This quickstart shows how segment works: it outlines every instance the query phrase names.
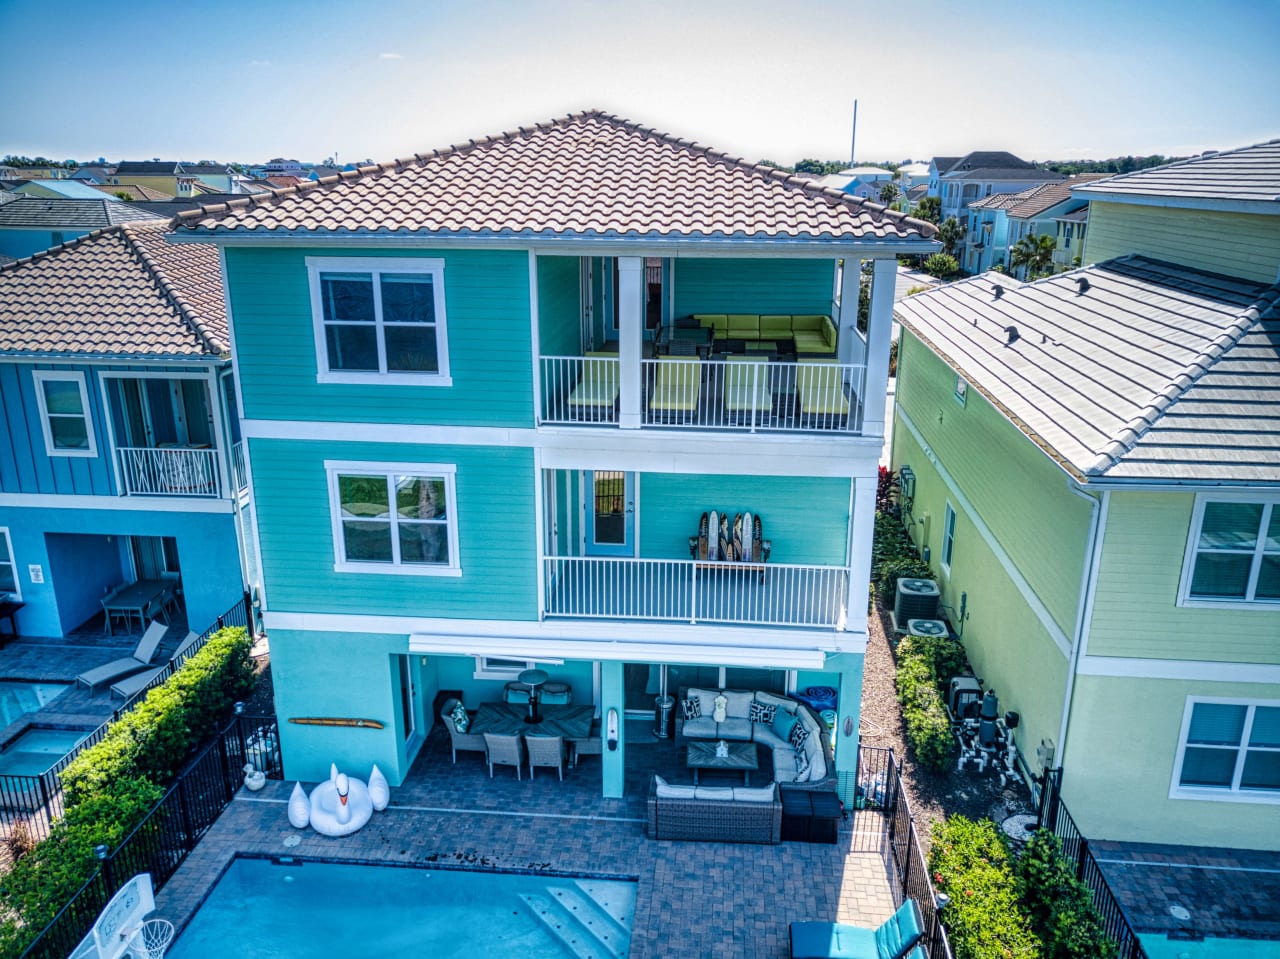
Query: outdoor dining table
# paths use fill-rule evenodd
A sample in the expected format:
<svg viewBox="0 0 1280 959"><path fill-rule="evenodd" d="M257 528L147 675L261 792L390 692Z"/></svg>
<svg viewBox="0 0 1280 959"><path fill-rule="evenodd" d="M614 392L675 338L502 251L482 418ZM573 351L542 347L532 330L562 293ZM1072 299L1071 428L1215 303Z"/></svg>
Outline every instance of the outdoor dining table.
<svg viewBox="0 0 1280 959"><path fill-rule="evenodd" d="M147 608L172 585L169 581L158 579L141 579L124 587L110 597L101 601L105 612L107 635L112 635L111 619L113 614L123 614L128 616L131 626L133 614L137 615L141 627L145 627L145 616Z"/></svg>
<svg viewBox="0 0 1280 959"><path fill-rule="evenodd" d="M490 733L503 735L548 736L560 736L566 739L584 739L590 736L594 707L587 705L544 705L540 707L542 721L536 725L526 724L527 708L520 704L494 703L481 703L477 713L470 726L469 732L476 734Z"/></svg>

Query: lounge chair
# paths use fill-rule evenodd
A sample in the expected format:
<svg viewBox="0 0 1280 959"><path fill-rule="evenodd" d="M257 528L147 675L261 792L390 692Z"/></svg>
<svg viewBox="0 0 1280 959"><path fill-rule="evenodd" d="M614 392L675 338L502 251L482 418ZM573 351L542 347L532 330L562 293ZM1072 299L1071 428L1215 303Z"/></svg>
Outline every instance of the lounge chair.
<svg viewBox="0 0 1280 959"><path fill-rule="evenodd" d="M127 700L132 696L143 689L166 669L169 665L188 653L200 638L195 632L190 631L164 665L145 670L128 677L111 686L112 694L118 695Z"/></svg>
<svg viewBox="0 0 1280 959"><path fill-rule="evenodd" d="M456 755L458 751L475 751L486 752L487 748L483 734L476 734L468 732L459 732L452 717L452 712L460 703L459 699L450 697L443 703L441 711L441 720L450 737L453 763L456 763Z"/></svg>
<svg viewBox="0 0 1280 959"><path fill-rule="evenodd" d="M742 421L752 423L758 418L753 414L772 414L773 398L770 386L770 372L767 363L762 357L728 356L724 370L724 399L725 409L731 422Z"/></svg>
<svg viewBox="0 0 1280 959"><path fill-rule="evenodd" d="M918 906L914 899L907 898L893 916L876 929L839 923L817 922L794 922L790 924L791 959L909 959L915 959L914 950L924 933L924 922Z"/></svg>
<svg viewBox="0 0 1280 959"><path fill-rule="evenodd" d="M561 782L563 778L566 758L565 738L558 736L552 737L533 735L525 736L525 745L527 749L531 780L534 778L534 770L535 766L553 767L557 769Z"/></svg>
<svg viewBox="0 0 1280 959"><path fill-rule="evenodd" d="M592 421L610 420L614 418L620 392L618 355L613 353L597 352L586 352L583 357L581 378L568 397L571 418Z"/></svg>
<svg viewBox="0 0 1280 959"><path fill-rule="evenodd" d="M844 388L842 368L836 364L820 360L802 360L796 365L796 385L802 425L807 421L812 424L822 423L835 428L848 425L851 409L851 401Z"/></svg>
<svg viewBox="0 0 1280 959"><path fill-rule="evenodd" d="M701 380L701 362L697 359L661 357L656 362L656 374L648 405L649 411L655 418L687 422L692 420L698 408Z"/></svg>
<svg viewBox="0 0 1280 959"><path fill-rule="evenodd" d="M119 679L148 668L168 628L164 623L153 622L146 631L131 656L120 658L86 671L76 677L77 682L86 686L92 691L96 686Z"/></svg>
<svg viewBox="0 0 1280 959"><path fill-rule="evenodd" d="M522 735L505 735L489 733L484 733L483 737L486 743L488 765L491 778L493 777L493 768L495 764L506 765L512 765L516 768L518 779L522 779L522 767L524 760L524 743Z"/></svg>

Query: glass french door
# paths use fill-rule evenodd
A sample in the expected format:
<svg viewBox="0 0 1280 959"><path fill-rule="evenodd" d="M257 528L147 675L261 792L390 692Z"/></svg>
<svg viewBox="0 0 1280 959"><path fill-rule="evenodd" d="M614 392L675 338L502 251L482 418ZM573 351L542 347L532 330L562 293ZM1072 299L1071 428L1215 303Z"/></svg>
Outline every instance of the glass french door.
<svg viewBox="0 0 1280 959"><path fill-rule="evenodd" d="M584 550L588 556L635 556L635 473L619 471L584 471L583 478L586 519Z"/></svg>

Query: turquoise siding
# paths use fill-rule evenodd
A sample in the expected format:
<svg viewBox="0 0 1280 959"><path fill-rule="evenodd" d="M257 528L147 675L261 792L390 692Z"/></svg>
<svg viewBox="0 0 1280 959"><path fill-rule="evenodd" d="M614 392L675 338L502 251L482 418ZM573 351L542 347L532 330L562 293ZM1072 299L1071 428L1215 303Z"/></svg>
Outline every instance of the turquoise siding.
<svg viewBox="0 0 1280 959"><path fill-rule="evenodd" d="M9 529L22 598L26 606L18 615L18 626L23 635L60 636L101 612L100 600L105 588L130 578L125 536L175 537L188 615L192 628L199 630L210 624L243 594L233 514L154 512L142 510L82 510L0 507L0 526ZM27 566L40 565L45 581L41 584L31 583Z"/></svg>
<svg viewBox="0 0 1280 959"><path fill-rule="evenodd" d="M847 539L851 483L846 478L665 474L645 473L639 476L639 519L640 553L641 557L688 559L688 537L696 533L702 511L752 512L761 514L764 538L772 540L771 562L845 566L847 561Z"/></svg>
<svg viewBox="0 0 1280 959"><path fill-rule="evenodd" d="M537 619L535 507L532 450L521 448L461 447L252 439L250 443L257 517L269 606L274 611L400 615L459 618L526 620ZM462 577L335 572L335 556L325 460L379 463L436 463L456 465L458 540Z"/></svg>
<svg viewBox="0 0 1280 959"><path fill-rule="evenodd" d="M677 317L700 313L790 314L831 314L835 269L834 260L740 259L680 259L675 262L675 313Z"/></svg>
<svg viewBox="0 0 1280 959"><path fill-rule="evenodd" d="M528 253L515 251L347 249L335 250L229 248L225 253L246 418L303 421L401 422L520 427L532 427L532 353ZM441 258L446 262L444 276L451 387L318 383L315 336L305 258L324 255L388 258Z"/></svg>
<svg viewBox="0 0 1280 959"><path fill-rule="evenodd" d="M445 657L430 657L437 672L438 688L461 691L464 704L470 709L476 709L481 702L502 700L504 684L511 680L475 679L476 661L474 657ZM592 703L593 683L593 664L588 661L566 661L558 665L549 665L545 667L553 681L568 682L572 687L574 705L588 705Z"/></svg>
<svg viewBox="0 0 1280 959"><path fill-rule="evenodd" d="M539 346L540 354L548 356L565 356L578 355L581 351L581 323L579 258L542 256L537 259Z"/></svg>

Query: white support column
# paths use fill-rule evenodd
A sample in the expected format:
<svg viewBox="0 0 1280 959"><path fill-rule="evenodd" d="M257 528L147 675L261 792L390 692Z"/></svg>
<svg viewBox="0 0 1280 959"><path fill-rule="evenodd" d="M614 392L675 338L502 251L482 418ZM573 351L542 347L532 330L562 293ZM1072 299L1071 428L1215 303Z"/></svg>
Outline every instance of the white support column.
<svg viewBox="0 0 1280 959"><path fill-rule="evenodd" d="M864 476L853 479L852 511L848 563L849 567L848 610L848 628L865 630L868 588L870 582L876 496L878 480L876 476Z"/></svg>
<svg viewBox="0 0 1280 959"><path fill-rule="evenodd" d="M615 292L618 303L619 331L619 372L620 406L619 424L621 428L635 429L641 427L641 365L644 313L644 259L640 257L618 257L618 288Z"/></svg>
<svg viewBox="0 0 1280 959"><path fill-rule="evenodd" d="M865 393L863 400L862 435L867 436L884 436L889 355L897 268L896 258L888 257L874 260L867 347Z"/></svg>
<svg viewBox="0 0 1280 959"><path fill-rule="evenodd" d="M858 364L864 362L865 346L862 336L857 329L857 317L860 291L861 259L847 256L844 260L840 283L840 314L837 321L838 335L837 341L838 361L845 364Z"/></svg>

